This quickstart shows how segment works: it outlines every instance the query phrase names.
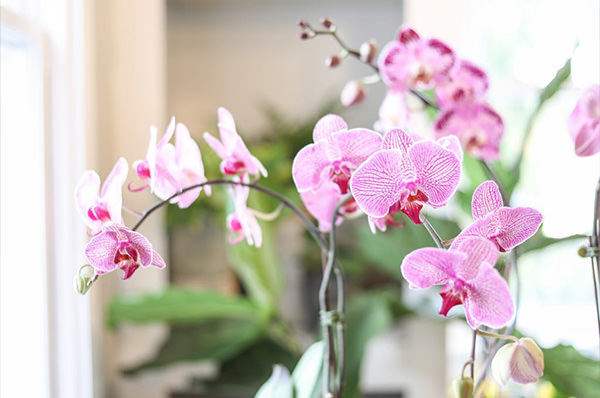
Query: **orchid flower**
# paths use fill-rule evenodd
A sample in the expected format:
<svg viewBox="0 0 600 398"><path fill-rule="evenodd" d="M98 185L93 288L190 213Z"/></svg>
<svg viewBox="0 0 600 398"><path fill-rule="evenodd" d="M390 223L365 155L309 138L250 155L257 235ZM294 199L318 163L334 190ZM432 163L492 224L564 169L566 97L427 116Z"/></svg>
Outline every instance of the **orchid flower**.
<svg viewBox="0 0 600 398"><path fill-rule="evenodd" d="M97 234L106 223L123 223L121 214L122 202L122 187L127 177L128 171L128 163L124 158L120 158L114 166L100 190L100 178L96 172L92 170L85 171L75 189L75 199L77 208L81 217L89 229L91 235Z"/></svg>
<svg viewBox="0 0 600 398"><path fill-rule="evenodd" d="M420 211L425 203L437 208L445 205L457 188L460 177L460 159L458 154L453 151L457 146L454 138L449 138L441 143L423 140L415 142L413 138L401 130L395 129L385 135L381 150L373 154L360 166L355 171L350 180L351 191L360 209L370 217L381 218L398 210L403 212L416 224L421 224ZM449 148L444 147L447 143Z"/></svg>
<svg viewBox="0 0 600 398"><path fill-rule="evenodd" d="M240 185L236 185L229 188L229 193L233 200L234 208L234 212L227 216L227 226L234 236L228 240L230 244L235 244L240 242L245 238L247 243L259 248L262 244L262 232L257 220L255 212L247 207L247 202L250 188Z"/></svg>
<svg viewBox="0 0 600 398"><path fill-rule="evenodd" d="M382 139L378 133L367 129L348 129L346 122L340 117L336 115L326 115L317 122L313 131L313 137L314 143L309 144L300 150L293 161L292 170L292 175L298 191L308 210L318 219L320 228L324 233L330 229L335 206L348 191L348 183L353 171L373 153L379 149ZM352 198L340 209L344 214L351 214L358 210Z"/></svg>
<svg viewBox="0 0 600 398"><path fill-rule="evenodd" d="M475 221L461 232L453 241L451 248L457 247L465 240L475 237L482 237L494 243L500 252L507 252L528 239L536 233L542 221L542 216L537 210L527 207L520 207L512 208L503 206L503 200L497 184L489 179L478 186L472 197L472 213Z"/></svg>
<svg viewBox="0 0 600 398"><path fill-rule="evenodd" d="M405 92L394 90L389 90L379 108L379 120L374 125L374 129L384 134L393 129L407 129L410 116L409 110L405 100Z"/></svg>
<svg viewBox="0 0 600 398"><path fill-rule="evenodd" d="M159 198L164 200L188 187L207 181L205 174L200 151L196 142L192 139L189 131L186 126L181 123L176 124L173 116L163 137L157 143L157 130L153 125L150 130L150 140L145 160L139 160L133 163L133 168L141 179L146 181L145 185L133 190L138 191L149 186L152 192ZM198 188L186 192L172 199L170 203L177 203L180 208L187 208L195 201L203 188ZM205 186L205 192L210 195L210 186ZM175 146L169 142L175 134Z"/></svg>
<svg viewBox="0 0 600 398"><path fill-rule="evenodd" d="M166 266L165 262L157 252L153 249L151 244L146 237L123 226L118 224L109 224L104 226L99 234L93 237L87 245L85 251L86 256L91 266L95 269L95 273L99 275L113 271L118 268L124 271L123 279L127 279L131 277L136 270L140 267L154 266L161 269Z"/></svg>
<svg viewBox="0 0 600 398"><path fill-rule="evenodd" d="M482 100L488 88L489 83L487 74L482 69L470 62L465 60L458 60L450 71L447 78L436 86L436 97L438 105L443 109L458 103L469 103L478 102Z"/></svg>
<svg viewBox="0 0 600 398"><path fill-rule="evenodd" d="M439 313L446 317L449 310L456 305L463 304L467 321L472 328L476 329L482 324L494 328L502 327L511 319L514 313L514 306L507 283L494 267L498 253L496 247L490 242L481 238L473 237L464 240L456 247L449 250L433 248L424 248L413 251L405 257L401 265L402 274L409 283L411 289L421 289L428 288L434 285L444 285L440 293L442 300L442 305Z"/></svg>
<svg viewBox="0 0 600 398"><path fill-rule="evenodd" d="M235 122L232 115L227 109L220 107L218 110L218 126L221 140L220 141L205 131L203 136L208 145L211 147L222 160L220 167L222 173L226 175L241 175L248 174L258 176L259 173L266 177L267 171L258 159L251 154L240 136L237 132Z"/></svg>
<svg viewBox="0 0 600 398"><path fill-rule="evenodd" d="M587 88L583 93L579 99L576 106L570 115L568 121L568 131L575 144L575 151L578 156L590 156L600 152L600 84L596 84Z"/></svg>
<svg viewBox="0 0 600 398"><path fill-rule="evenodd" d="M502 119L489 105L482 103L468 104L460 104L442 111L438 116L435 123L434 135L437 137L452 135L456 135L459 139L466 152L477 158L486 159L497 159L499 155L499 143L504 131L504 125Z"/></svg>
<svg viewBox="0 0 600 398"><path fill-rule="evenodd" d="M412 88L420 89L428 89L432 87L443 79L455 62L455 55L451 48L437 39L423 39L413 30L407 27L401 27L396 40L387 44L381 51L378 62L382 79L389 87L397 90L406 91Z"/></svg>

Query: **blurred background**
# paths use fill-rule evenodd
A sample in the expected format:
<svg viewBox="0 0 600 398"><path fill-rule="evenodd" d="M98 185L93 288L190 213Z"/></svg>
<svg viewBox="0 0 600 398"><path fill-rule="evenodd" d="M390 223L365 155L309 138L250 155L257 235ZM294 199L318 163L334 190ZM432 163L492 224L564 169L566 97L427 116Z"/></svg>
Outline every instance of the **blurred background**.
<svg viewBox="0 0 600 398"><path fill-rule="evenodd" d="M0 0L1 12L1 331L0 394L5 397L249 397L268 378L273 362L292 368L302 351L317 338L317 292L320 279L320 254L289 211L272 223L261 222L266 242L260 250L225 243L226 194L218 188L210 199L202 198L185 212L172 207L151 218L141 229L167 261L167 270L141 270L130 280L122 282L116 272L101 278L84 298L73 292L72 276L85 261L83 250L88 238L75 210L72 192L83 170L93 168L104 179L120 155L132 162L145 156L150 124L164 130L172 115L187 126L200 145L209 179L218 176L218 159L200 138L204 130L216 134L216 107L228 107L251 151L266 165L270 176L261 183L300 202L290 177L291 159L311 138L313 124L326 113L341 113L351 127L372 127L385 92L383 84L369 86L365 102L343 110L338 95L346 82L370 74L370 69L349 58L334 70L324 67L324 59L340 50L330 37L299 41L296 20L305 19L316 25L322 16L333 18L344 41L353 48L372 38L381 46L393 39L400 24L409 24L423 36L443 39L462 57L481 65L490 75L489 103L503 116L506 127L499 166L514 164L530 116L536 113L520 178L510 204L537 207L545 217L543 229L519 255L520 309L517 329L550 350L560 344L554 364L570 361L570 369L546 364L549 377L536 386L509 386L505 396L562 396L593 397L582 390L568 390L586 384L568 373L591 366L585 359L599 355L590 264L575 253L591 230L594 190L600 168L599 156L576 158L565 122L583 88L600 81L600 6L596 0L557 1L527 0L370 1L226 0ZM460 318L445 320L435 315L439 300L434 289L419 294L406 288L398 269L402 257L415 248L434 244L422 229L410 225L372 236L363 217L343 224L339 251L348 279L348 396L365 396L440 398L469 356L471 331ZM429 211L436 229L448 240L469 222L469 192L486 177L476 163L467 159L461 193L446 211ZM538 109L540 92L571 56L570 74L559 91ZM124 193L125 206L141 212L157 201L148 193ZM277 204L255 193L250 204L266 213ZM429 135L430 120L423 116L421 135ZM137 218L125 212L125 222L131 226ZM500 396L491 386L489 396Z"/></svg>

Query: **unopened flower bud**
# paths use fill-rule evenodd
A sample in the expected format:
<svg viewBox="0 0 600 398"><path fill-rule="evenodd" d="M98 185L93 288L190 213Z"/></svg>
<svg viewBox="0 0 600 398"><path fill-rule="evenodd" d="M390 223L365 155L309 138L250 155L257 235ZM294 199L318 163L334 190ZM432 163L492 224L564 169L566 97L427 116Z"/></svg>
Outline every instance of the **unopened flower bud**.
<svg viewBox="0 0 600 398"><path fill-rule="evenodd" d="M342 90L340 98L342 105L346 106L350 106L355 105L359 103L364 99L366 94L364 88L360 82L356 81L349 81Z"/></svg>
<svg viewBox="0 0 600 398"><path fill-rule="evenodd" d="M341 63L341 59L338 55L334 55L329 57L325 59L325 65L332 68L337 66Z"/></svg>
<svg viewBox="0 0 600 398"><path fill-rule="evenodd" d="M328 29L329 29L334 25L333 20L327 17L326 18L322 18L320 21L322 25L323 26Z"/></svg>
<svg viewBox="0 0 600 398"><path fill-rule="evenodd" d="M516 342L507 344L498 350L492 362L492 373L499 384L503 385L507 383L509 379L521 384L525 384L535 382L542 376L544 367L544 361L543 352L531 338L525 337Z"/></svg>
<svg viewBox="0 0 600 398"><path fill-rule="evenodd" d="M85 264L80 268L74 277L73 281L75 290L78 294L85 295L91 286L90 282L93 278L95 273L94 269L90 264Z"/></svg>
<svg viewBox="0 0 600 398"><path fill-rule="evenodd" d="M302 41L303 40L309 39L314 37L314 33L305 31L299 33L299 37Z"/></svg>
<svg viewBox="0 0 600 398"><path fill-rule="evenodd" d="M450 396L453 398L473 398L473 391L474 387L473 378L463 376L454 380L451 385L450 390Z"/></svg>
<svg viewBox="0 0 600 398"><path fill-rule="evenodd" d="M300 28L304 29L308 27L308 23L304 20L299 20L297 23L297 24Z"/></svg>
<svg viewBox="0 0 600 398"><path fill-rule="evenodd" d="M367 63L371 63L374 59L377 48L376 44L374 40L369 40L369 41L362 43L359 49L359 57L362 62Z"/></svg>

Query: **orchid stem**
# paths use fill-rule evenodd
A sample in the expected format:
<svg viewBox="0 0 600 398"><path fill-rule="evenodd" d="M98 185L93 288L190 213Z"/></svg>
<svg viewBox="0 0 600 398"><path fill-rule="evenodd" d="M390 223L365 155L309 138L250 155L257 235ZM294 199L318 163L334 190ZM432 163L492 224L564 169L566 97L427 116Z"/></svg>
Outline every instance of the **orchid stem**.
<svg viewBox="0 0 600 398"><path fill-rule="evenodd" d="M594 285L594 289L596 312L598 326L599 346L600 351L600 309L599 296L600 270L600 258L598 253L598 249L600 244L600 178L596 186L594 209L594 218L593 222L592 235L589 239L590 248L595 249L594 253L591 257L592 271L592 276Z"/></svg>
<svg viewBox="0 0 600 398"><path fill-rule="evenodd" d="M504 205L508 207L510 200L510 196L506 188L492 167L486 160L480 159L480 163L485 172L488 176L490 178L495 181L499 188Z"/></svg>
<svg viewBox="0 0 600 398"><path fill-rule="evenodd" d="M470 363L471 361L470 372L470 376L473 381L474 379L474 372L475 362L476 348L477 334L477 330L476 328L473 332L472 343L471 354L471 358ZM464 374L464 369L463 372Z"/></svg>
<svg viewBox="0 0 600 398"><path fill-rule="evenodd" d="M438 248L443 249L444 247L444 243L443 241L437 232L424 215L420 214L420 219L422 223L431 236L435 243Z"/></svg>
<svg viewBox="0 0 600 398"><path fill-rule="evenodd" d="M510 335L498 334L491 332L484 331L480 329L476 329L475 331L475 335L479 335L487 337L506 340L511 340L518 343L520 341L514 336Z"/></svg>

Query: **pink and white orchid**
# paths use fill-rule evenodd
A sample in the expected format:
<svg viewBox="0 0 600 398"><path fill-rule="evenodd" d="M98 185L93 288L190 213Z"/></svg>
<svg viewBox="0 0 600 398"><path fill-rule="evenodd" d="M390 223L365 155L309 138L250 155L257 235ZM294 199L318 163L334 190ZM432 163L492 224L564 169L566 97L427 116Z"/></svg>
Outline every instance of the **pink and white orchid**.
<svg viewBox="0 0 600 398"><path fill-rule="evenodd" d="M472 103L482 101L488 88L489 82L487 74L482 69L470 62L465 60L458 60L450 71L447 78L436 86L436 97L438 105L443 109L458 103Z"/></svg>
<svg viewBox="0 0 600 398"><path fill-rule="evenodd" d="M150 130L150 140L145 159L134 162L133 168L141 179L146 181L145 185L135 190L141 190L148 186L157 197L164 200L188 187L207 181L205 174L200 151L196 142L192 139L189 131L186 126L181 123L176 124L173 116L163 137L157 143L157 130L153 125ZM172 199L170 203L176 203L181 208L188 208L198 197L203 188L198 188L186 192ZM210 195L210 186L205 186L205 192ZM175 134L175 146L169 142Z"/></svg>
<svg viewBox="0 0 600 398"><path fill-rule="evenodd" d="M401 27L396 40L387 44L381 51L378 61L381 76L383 80L390 88L403 91L413 88L421 90L431 88L439 82L443 80L455 62L455 55L451 48L439 40L435 39L423 39L413 30L407 27Z"/></svg>
<svg viewBox="0 0 600 398"><path fill-rule="evenodd" d="M318 219L321 231L327 232L331 227L331 223L335 206L348 191L348 183L353 171L373 153L379 149L382 141L381 135L371 130L358 128L349 130L345 121L337 115L326 115L317 122L313 131L313 137L314 143L309 144L300 150L293 161L292 170L292 175L298 191L308 210ZM341 209L341 213L350 214L359 210L351 198Z"/></svg>
<svg viewBox="0 0 600 398"><path fill-rule="evenodd" d="M123 223L121 214L122 202L122 187L127 177L128 171L128 163L124 158L120 158L114 166L100 190L101 179L96 172L92 170L85 171L75 189L75 199L77 208L81 217L89 229L89 233L93 235L97 234L106 223Z"/></svg>
<svg viewBox="0 0 600 398"><path fill-rule="evenodd" d="M259 248L262 244L262 232L257 220L255 212L247 207L247 202L250 188L241 185L237 185L229 188L229 193L233 200L234 208L234 212L227 216L227 225L229 229L233 234L233 237L229 239L229 244L235 244L240 242L245 238L247 243Z"/></svg>
<svg viewBox="0 0 600 398"><path fill-rule="evenodd" d="M393 129L400 129L407 130L410 118L410 113L405 98L406 93L402 91L393 90L389 90L379 108L379 119L374 125L374 129L384 134Z"/></svg>
<svg viewBox="0 0 600 398"><path fill-rule="evenodd" d="M115 270L119 268L124 271L123 279L129 279L139 267L145 267L152 266L163 269L166 265L161 256L153 249L151 244L146 237L123 226L118 224L110 224L104 226L99 234L93 237L87 245L85 251L86 256L90 264L95 270L96 274L101 275Z"/></svg>
<svg viewBox="0 0 600 398"><path fill-rule="evenodd" d="M222 173L226 175L236 175L241 176L247 174L257 176L260 172L265 178L267 175L267 171L258 159L251 154L240 136L237 132L235 122L232 115L227 109L220 107L218 110L218 126L221 140L220 141L206 131L203 136L208 145L211 147L222 160L220 167Z"/></svg>
<svg viewBox="0 0 600 398"><path fill-rule="evenodd" d="M570 115L568 121L568 131L575 144L575 151L578 156L590 156L600 152L600 84L596 84L587 88L583 93L579 99L576 106Z"/></svg>
<svg viewBox="0 0 600 398"><path fill-rule="evenodd" d="M401 265L402 274L409 283L412 289L421 289L428 288L434 285L444 285L440 293L442 300L442 305L439 313L446 317L449 310L456 305L463 304L467 321L472 328L477 329L481 324L494 328L502 327L511 319L514 313L514 305L509 288L506 282L494 267L498 253L496 248L490 241L477 237L472 237L462 241L460 245L450 250L431 248L424 248L416 250L405 257Z"/></svg>
<svg viewBox="0 0 600 398"><path fill-rule="evenodd" d="M503 206L503 200L497 184L490 180L481 184L475 191L472 198L472 213L475 221L461 232L453 241L451 248L459 246L464 241L474 237L481 237L493 242L500 252L507 252L528 239L535 234L542 222L542 215L537 210L527 207L520 207L512 208Z"/></svg>
<svg viewBox="0 0 600 398"><path fill-rule="evenodd" d="M459 139L465 151L475 157L483 159L497 159L499 155L499 146L504 130L503 120L489 105L482 103L472 104L468 103L466 104L460 104L442 111L438 116L435 123L434 136L439 137L451 135L456 135Z"/></svg>
<svg viewBox="0 0 600 398"><path fill-rule="evenodd" d="M460 178L461 160L457 154L439 143L425 140L416 142L406 132L396 129L387 133L382 144L382 149L369 157L353 174L350 181L351 191L360 209L370 217L381 218L398 210L403 212L416 224L421 223L420 212L425 203L437 208L445 205L457 188ZM448 144L455 139L447 138ZM449 145L451 149L457 145Z"/></svg>

